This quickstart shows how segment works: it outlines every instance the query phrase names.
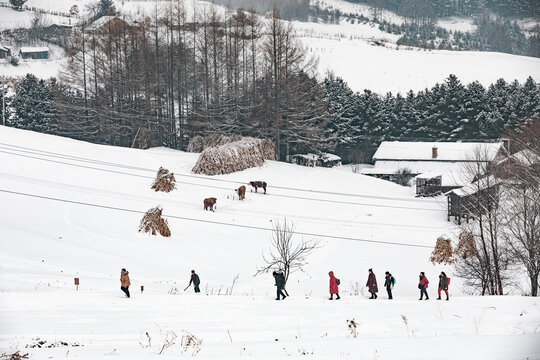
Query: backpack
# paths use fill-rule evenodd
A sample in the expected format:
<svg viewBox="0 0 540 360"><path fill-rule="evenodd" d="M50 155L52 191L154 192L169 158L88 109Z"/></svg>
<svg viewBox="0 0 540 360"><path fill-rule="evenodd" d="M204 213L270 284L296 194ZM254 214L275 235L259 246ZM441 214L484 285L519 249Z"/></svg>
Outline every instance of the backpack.
<svg viewBox="0 0 540 360"><path fill-rule="evenodd" d="M392 275L392 284L395 285L396 283L396 281L394 277Z"/></svg>
<svg viewBox="0 0 540 360"><path fill-rule="evenodd" d="M451 278L447 277L447 284L450 285L450 279Z"/></svg>
<svg viewBox="0 0 540 360"><path fill-rule="evenodd" d="M340 285L340 279L338 278L336 278L336 284L339 285Z"/></svg>

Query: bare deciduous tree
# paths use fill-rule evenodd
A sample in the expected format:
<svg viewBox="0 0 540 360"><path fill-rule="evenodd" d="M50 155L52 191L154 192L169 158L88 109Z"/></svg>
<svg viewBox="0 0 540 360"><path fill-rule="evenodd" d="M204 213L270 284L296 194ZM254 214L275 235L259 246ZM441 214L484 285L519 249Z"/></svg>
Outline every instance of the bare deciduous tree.
<svg viewBox="0 0 540 360"><path fill-rule="evenodd" d="M297 270L302 270L307 262L307 256L318 247L319 241L315 240L308 241L303 239L299 241L292 240L296 229L295 223L289 222L285 218L282 223L278 221L274 223L273 227L271 248L269 255L262 255L265 265L257 269L256 275L266 273L274 269L278 269L284 272L285 281L286 283L291 273Z"/></svg>

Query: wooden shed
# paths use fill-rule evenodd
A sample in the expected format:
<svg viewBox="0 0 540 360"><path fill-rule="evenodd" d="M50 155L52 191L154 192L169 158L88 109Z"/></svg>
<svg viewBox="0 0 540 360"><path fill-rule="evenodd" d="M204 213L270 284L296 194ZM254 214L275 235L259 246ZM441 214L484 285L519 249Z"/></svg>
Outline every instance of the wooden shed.
<svg viewBox="0 0 540 360"><path fill-rule="evenodd" d="M20 57L23 59L48 59L49 55L49 51L48 47L22 47L19 52Z"/></svg>
<svg viewBox="0 0 540 360"><path fill-rule="evenodd" d="M10 48L6 46L1 46L0 44L0 58L6 58L10 56L11 56L11 50Z"/></svg>
<svg viewBox="0 0 540 360"><path fill-rule="evenodd" d="M442 175L437 173L424 173L416 176L416 196L435 196L441 194L442 190Z"/></svg>

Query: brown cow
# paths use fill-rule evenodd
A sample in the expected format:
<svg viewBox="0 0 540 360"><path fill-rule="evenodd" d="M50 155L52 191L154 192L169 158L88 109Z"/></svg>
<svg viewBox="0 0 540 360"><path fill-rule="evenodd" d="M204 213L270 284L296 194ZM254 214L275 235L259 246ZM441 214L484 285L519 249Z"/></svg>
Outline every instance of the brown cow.
<svg viewBox="0 0 540 360"><path fill-rule="evenodd" d="M212 197L204 199L203 204L204 202L204 210L208 210L209 207L211 211L214 211L214 206L216 203L217 199L215 197Z"/></svg>
<svg viewBox="0 0 540 360"><path fill-rule="evenodd" d="M239 197L239 200L244 200L245 196L246 188L245 186L241 186L237 189L235 189Z"/></svg>
<svg viewBox="0 0 540 360"><path fill-rule="evenodd" d="M250 185L255 188L256 193L258 189L258 188L262 188L264 190L264 194L266 194L266 191L267 183L263 181L250 181L249 185Z"/></svg>

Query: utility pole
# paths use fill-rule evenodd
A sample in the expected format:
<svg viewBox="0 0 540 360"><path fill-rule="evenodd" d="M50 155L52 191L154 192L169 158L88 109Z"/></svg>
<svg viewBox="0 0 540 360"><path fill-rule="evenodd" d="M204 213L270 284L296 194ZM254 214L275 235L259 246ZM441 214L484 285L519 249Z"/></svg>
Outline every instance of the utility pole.
<svg viewBox="0 0 540 360"><path fill-rule="evenodd" d="M2 80L2 112L3 126L7 125L6 124L5 115L5 93L4 84L4 80Z"/></svg>

